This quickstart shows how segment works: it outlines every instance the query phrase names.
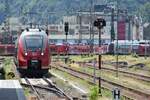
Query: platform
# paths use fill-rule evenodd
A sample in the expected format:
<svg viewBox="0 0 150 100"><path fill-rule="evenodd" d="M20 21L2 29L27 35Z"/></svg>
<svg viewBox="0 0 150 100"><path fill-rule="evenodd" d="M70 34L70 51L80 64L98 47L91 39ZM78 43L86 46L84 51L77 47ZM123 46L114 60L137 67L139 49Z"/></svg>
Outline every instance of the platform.
<svg viewBox="0 0 150 100"><path fill-rule="evenodd" d="M0 80L0 100L26 100L23 89L22 88L18 80Z"/></svg>

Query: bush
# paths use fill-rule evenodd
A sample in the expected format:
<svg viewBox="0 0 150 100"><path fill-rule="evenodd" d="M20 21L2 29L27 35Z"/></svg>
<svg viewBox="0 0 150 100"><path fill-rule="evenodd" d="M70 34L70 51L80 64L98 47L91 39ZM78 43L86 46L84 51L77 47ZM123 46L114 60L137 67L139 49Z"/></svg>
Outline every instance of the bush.
<svg viewBox="0 0 150 100"><path fill-rule="evenodd" d="M90 100L98 100L98 92L99 88L96 86L95 86L91 89L90 94Z"/></svg>

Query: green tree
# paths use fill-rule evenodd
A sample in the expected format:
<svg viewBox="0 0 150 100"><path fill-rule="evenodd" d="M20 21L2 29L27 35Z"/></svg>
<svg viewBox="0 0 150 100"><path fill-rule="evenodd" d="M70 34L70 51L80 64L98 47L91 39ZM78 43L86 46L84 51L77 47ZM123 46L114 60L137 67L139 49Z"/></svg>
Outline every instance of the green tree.
<svg viewBox="0 0 150 100"><path fill-rule="evenodd" d="M144 22L150 22L150 2L149 2L145 4L139 9L138 15L139 14L141 16L142 16Z"/></svg>

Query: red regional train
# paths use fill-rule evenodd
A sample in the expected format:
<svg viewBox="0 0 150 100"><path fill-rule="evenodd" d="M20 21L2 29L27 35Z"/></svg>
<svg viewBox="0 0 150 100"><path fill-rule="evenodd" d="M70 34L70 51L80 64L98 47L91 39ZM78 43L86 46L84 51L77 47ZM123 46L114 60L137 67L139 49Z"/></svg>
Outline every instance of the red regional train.
<svg viewBox="0 0 150 100"><path fill-rule="evenodd" d="M15 62L17 66L17 68L21 75L31 74L32 75L39 75L39 76L43 75L47 73L49 69L50 57L49 47L48 42L48 37L45 31L44 31L40 29L28 29L24 30L17 40L15 46Z"/></svg>

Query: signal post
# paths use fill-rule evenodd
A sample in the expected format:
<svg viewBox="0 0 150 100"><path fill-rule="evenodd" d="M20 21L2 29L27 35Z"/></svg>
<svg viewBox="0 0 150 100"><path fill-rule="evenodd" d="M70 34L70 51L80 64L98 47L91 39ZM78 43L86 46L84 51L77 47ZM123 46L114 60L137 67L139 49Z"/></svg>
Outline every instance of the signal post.
<svg viewBox="0 0 150 100"><path fill-rule="evenodd" d="M99 48L101 48L101 36L102 32L101 34L101 29L106 26L106 21L102 18L97 18L94 22L94 26L98 28L99 32ZM98 55L99 63L99 70L101 71L102 57L100 53L100 51ZM99 78L99 94L101 94L101 75Z"/></svg>
<svg viewBox="0 0 150 100"><path fill-rule="evenodd" d="M65 63L69 62L68 61L68 57L67 50L68 52L67 48L68 50L67 44L68 46L67 39L67 38L69 30L69 23L67 22L65 22L64 27L64 29L66 37L66 41L65 46L66 44L66 52Z"/></svg>

